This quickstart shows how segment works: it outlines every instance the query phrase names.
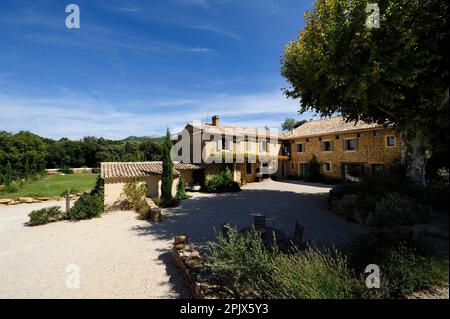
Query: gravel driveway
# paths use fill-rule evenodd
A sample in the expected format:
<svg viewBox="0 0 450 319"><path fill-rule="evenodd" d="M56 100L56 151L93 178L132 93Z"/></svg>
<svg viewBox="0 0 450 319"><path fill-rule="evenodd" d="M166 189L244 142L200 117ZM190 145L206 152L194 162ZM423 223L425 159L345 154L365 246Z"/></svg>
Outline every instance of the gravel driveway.
<svg viewBox="0 0 450 319"><path fill-rule="evenodd" d="M320 184L309 184L298 181L284 181L280 182L268 180L262 182L246 184L241 192L230 194L208 194L196 193L191 199L184 201L178 207L164 210L162 214L166 216L163 223L148 228L145 232L161 239L171 238L175 235L183 233L189 234L190 241L202 247L206 242L215 238L215 233L214 229L220 231L222 224L227 222L239 229L251 225L253 221L251 215L253 213L260 213L267 216L266 225L282 230L288 238L293 236L296 221L304 225L304 240L310 240L315 246L339 246L344 244L353 236L368 232L369 228L362 225L347 222L342 218L329 211L326 197L331 187Z"/></svg>
<svg viewBox="0 0 450 319"><path fill-rule="evenodd" d="M60 222L34 227L23 226L28 220L27 215L31 210L57 204L64 206L64 201L56 202L0 207L0 298L165 298L190 297L168 252L173 239L158 239L151 235L142 236L140 229L148 227L148 222L137 220L135 212L113 212L98 218L77 222ZM80 287L75 289L66 287L66 279L71 287L76 283L74 268L73 264L80 269Z"/></svg>
<svg viewBox="0 0 450 319"><path fill-rule="evenodd" d="M343 244L351 237L368 231L367 227L350 223L330 212L327 207L327 195L329 188L323 185L309 185L298 182L285 182L265 181L246 185L242 192L231 194L205 194L197 193L190 199L182 202L179 207L163 210L163 222L157 225L138 220L134 212L112 212L95 219L77 222L60 222L34 227L24 226L31 210L57 204L63 206L65 202L42 203L0 207L0 298L173 298L190 296L175 267L170 252L173 236L184 233L188 234L191 242L200 246L215 238L215 229L220 230L222 224L226 222L241 228L252 224L251 214L258 212L266 215L268 225L280 229L289 237L293 235L295 220L305 225L305 238L318 246ZM66 288L66 280L74 274L71 264L80 269L80 287L76 289Z"/></svg>

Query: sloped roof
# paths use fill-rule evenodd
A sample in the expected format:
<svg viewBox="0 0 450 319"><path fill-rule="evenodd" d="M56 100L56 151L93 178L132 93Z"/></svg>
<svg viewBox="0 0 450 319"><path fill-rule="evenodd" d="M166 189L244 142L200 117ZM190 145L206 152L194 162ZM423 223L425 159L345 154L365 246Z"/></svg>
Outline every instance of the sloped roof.
<svg viewBox="0 0 450 319"><path fill-rule="evenodd" d="M305 123L292 131L288 134L286 136L287 139L294 138L331 134L353 131L378 128L384 126L374 123L370 124L362 121L354 122L346 122L343 117L335 117L331 118L327 118L318 120L312 120Z"/></svg>
<svg viewBox="0 0 450 319"><path fill-rule="evenodd" d="M204 124L198 125L188 124L195 128L202 130L204 132L212 134L231 134L234 136L244 136L253 135L257 134L259 129L259 132L264 132L264 129L230 125L221 125L223 124L218 125ZM285 134L285 132L268 131L266 135L267 137L271 137L282 138Z"/></svg>
<svg viewBox="0 0 450 319"><path fill-rule="evenodd" d="M162 161L154 161L150 162L101 162L101 178L108 179L108 178L129 177L139 177L151 175L162 175ZM174 163L173 173L176 177L180 175L180 170L189 170L200 169L201 167L197 165L193 164L183 163Z"/></svg>

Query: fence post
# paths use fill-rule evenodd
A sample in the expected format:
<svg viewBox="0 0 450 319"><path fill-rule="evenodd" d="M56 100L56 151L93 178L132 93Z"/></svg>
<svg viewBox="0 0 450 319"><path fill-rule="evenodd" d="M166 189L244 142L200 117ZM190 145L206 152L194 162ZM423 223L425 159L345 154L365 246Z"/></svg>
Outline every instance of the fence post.
<svg viewBox="0 0 450 319"><path fill-rule="evenodd" d="M69 215L70 211L70 189L68 189L70 188L66 189L66 193L65 197L66 201L66 214Z"/></svg>

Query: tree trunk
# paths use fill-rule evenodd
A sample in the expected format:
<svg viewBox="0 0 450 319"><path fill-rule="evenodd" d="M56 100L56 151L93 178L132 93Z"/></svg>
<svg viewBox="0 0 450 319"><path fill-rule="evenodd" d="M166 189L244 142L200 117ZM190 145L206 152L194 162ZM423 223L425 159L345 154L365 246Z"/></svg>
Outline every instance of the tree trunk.
<svg viewBox="0 0 450 319"><path fill-rule="evenodd" d="M402 144L401 157L402 163L406 165L407 175L413 180L422 186L426 185L425 175L426 155L426 151L427 141L425 137L421 131L412 129L408 129L402 131L400 135L402 140Z"/></svg>

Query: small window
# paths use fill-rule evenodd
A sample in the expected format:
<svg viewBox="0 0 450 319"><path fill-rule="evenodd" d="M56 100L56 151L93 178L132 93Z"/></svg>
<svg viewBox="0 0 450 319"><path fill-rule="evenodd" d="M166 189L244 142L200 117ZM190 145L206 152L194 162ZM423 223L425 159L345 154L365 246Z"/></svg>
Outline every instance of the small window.
<svg viewBox="0 0 450 319"><path fill-rule="evenodd" d="M373 137L379 137L380 135L380 131L373 131L372 133Z"/></svg>
<svg viewBox="0 0 450 319"><path fill-rule="evenodd" d="M291 170L295 170L295 164L293 161L291 164Z"/></svg>
<svg viewBox="0 0 450 319"><path fill-rule="evenodd" d="M360 138L362 135L362 133L357 133L357 138Z"/></svg>
<svg viewBox="0 0 450 319"><path fill-rule="evenodd" d="M309 142L309 138L308 139L307 137L306 142Z"/></svg>
<svg viewBox="0 0 450 319"><path fill-rule="evenodd" d="M231 141L230 141L224 136L223 135L221 139L217 141L217 150L231 150Z"/></svg>
<svg viewBox="0 0 450 319"><path fill-rule="evenodd" d="M320 138L317 140L322 141L322 137L318 137Z"/></svg>
<svg viewBox="0 0 450 319"><path fill-rule="evenodd" d="M394 147L395 145L395 137L393 136L387 136L386 141L387 146L390 147Z"/></svg>
<svg viewBox="0 0 450 319"><path fill-rule="evenodd" d="M297 144L297 152L304 152L304 144Z"/></svg>
<svg viewBox="0 0 450 319"><path fill-rule="evenodd" d="M336 140L339 140L339 135L336 135Z"/></svg>
<svg viewBox="0 0 450 319"><path fill-rule="evenodd" d="M345 140L344 147L345 150L349 151L356 150L357 147L357 143L355 139L347 139L349 140Z"/></svg>
<svg viewBox="0 0 450 319"><path fill-rule="evenodd" d="M332 151L333 147L332 142L330 141L323 141L322 144L322 151Z"/></svg>
<svg viewBox="0 0 450 319"><path fill-rule="evenodd" d="M267 150L267 141L265 140L261 140L263 141L259 141L259 151L262 152L266 152Z"/></svg>
<svg viewBox="0 0 450 319"><path fill-rule="evenodd" d="M251 163L247 163L246 166L246 173L248 174L252 174L252 165Z"/></svg>
<svg viewBox="0 0 450 319"><path fill-rule="evenodd" d="M325 172L330 172L331 170L331 163L327 162L323 163L323 168Z"/></svg>

